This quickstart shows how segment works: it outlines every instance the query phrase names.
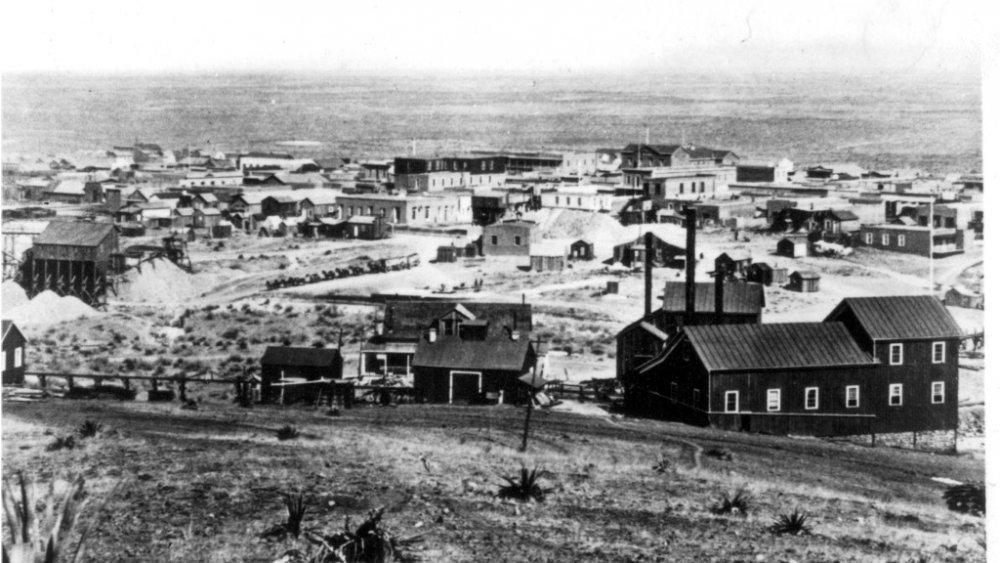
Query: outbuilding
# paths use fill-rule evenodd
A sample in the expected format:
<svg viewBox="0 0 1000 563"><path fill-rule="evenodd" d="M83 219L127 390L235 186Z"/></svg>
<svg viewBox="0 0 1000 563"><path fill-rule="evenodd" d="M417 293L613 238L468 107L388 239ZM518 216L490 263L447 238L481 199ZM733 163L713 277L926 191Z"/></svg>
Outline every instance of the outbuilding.
<svg viewBox="0 0 1000 563"><path fill-rule="evenodd" d="M984 309L984 298L983 294L974 292L963 286L952 286L945 295L944 304L950 306L978 309Z"/></svg>
<svg viewBox="0 0 1000 563"><path fill-rule="evenodd" d="M820 275L811 271L795 271L789 277L789 284L788 288L794 291L805 292L819 292Z"/></svg>
<svg viewBox="0 0 1000 563"><path fill-rule="evenodd" d="M343 361L340 350L336 348L321 348L278 346L268 346L261 360L261 402L275 402L282 401L286 403L315 398L321 387L317 385L296 385L282 386L275 383L289 384L320 380L342 379Z"/></svg>
<svg viewBox="0 0 1000 563"><path fill-rule="evenodd" d="M566 247L559 243L546 242L548 243L539 243L533 246L530 257L530 269L535 272L554 271L560 271L564 269L566 262Z"/></svg>
<svg viewBox="0 0 1000 563"><path fill-rule="evenodd" d="M807 256L809 243L807 237L803 236L798 236L794 237L783 237L777 244L777 255L794 258Z"/></svg>
<svg viewBox="0 0 1000 563"><path fill-rule="evenodd" d="M572 260L590 260L594 259L594 243L587 239L580 239L570 244L570 253L569 258Z"/></svg>
<svg viewBox="0 0 1000 563"><path fill-rule="evenodd" d="M455 335L439 336L434 332L424 335L418 343L413 360L414 384L416 394L421 400L434 403L473 403L488 395L503 396L504 403L517 403L526 398L526 390L518 378L533 371L536 361L536 353L526 334L520 337L516 333L483 338L474 335L477 331L486 332L486 322L465 321Z"/></svg>
<svg viewBox="0 0 1000 563"><path fill-rule="evenodd" d="M2 366L2 385L23 385L26 366L26 339L13 321L9 320L2 320L2 358L0 362Z"/></svg>

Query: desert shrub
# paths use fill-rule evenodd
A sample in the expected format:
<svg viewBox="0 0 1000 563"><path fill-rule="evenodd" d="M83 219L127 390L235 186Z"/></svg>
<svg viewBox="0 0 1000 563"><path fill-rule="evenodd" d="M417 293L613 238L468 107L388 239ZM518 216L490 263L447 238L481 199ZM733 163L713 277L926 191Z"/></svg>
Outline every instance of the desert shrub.
<svg viewBox="0 0 1000 563"><path fill-rule="evenodd" d="M725 461L733 461L734 457L731 451L727 449L723 448L711 448L705 451L706 456L718 459Z"/></svg>
<svg viewBox="0 0 1000 563"><path fill-rule="evenodd" d="M301 493L296 494L284 493L282 496L283 503L286 509L286 519L284 523L278 524L261 533L260 537L264 539L275 539L282 541L289 537L299 538L301 531L301 525L305 515L306 509L306 503L304 497Z"/></svg>
<svg viewBox="0 0 1000 563"><path fill-rule="evenodd" d="M751 510L752 502L752 497L748 490L740 489L731 495L727 492L723 493L715 504L712 506L711 511L717 514L730 514L742 516L747 516Z"/></svg>
<svg viewBox="0 0 1000 563"><path fill-rule="evenodd" d="M370 512L367 518L356 528L351 527L349 518L345 519L345 524L342 532L326 536L307 534L307 539L318 548L307 560L312 563L382 563L408 559L403 552L407 546L420 541L420 537L396 538L382 523L384 506Z"/></svg>
<svg viewBox="0 0 1000 563"><path fill-rule="evenodd" d="M101 424L88 419L77 428L77 435L83 439L97 436L103 428Z"/></svg>
<svg viewBox="0 0 1000 563"><path fill-rule="evenodd" d="M949 509L953 511L976 516L985 516L986 508L986 490L984 484L962 484L949 487L945 492L943 496Z"/></svg>
<svg viewBox="0 0 1000 563"><path fill-rule="evenodd" d="M147 393L147 400L150 402L169 402L174 400L175 394L173 390L165 389L158 390L149 390Z"/></svg>
<svg viewBox="0 0 1000 563"><path fill-rule="evenodd" d="M290 440L298 438L300 434L299 430L295 427L291 425L285 425L276 432L277 439L283 441Z"/></svg>
<svg viewBox="0 0 1000 563"><path fill-rule="evenodd" d="M525 466L522 466L519 474L512 477L502 477L507 483L500 486L498 493L498 497L506 499L512 499L524 502L531 500L542 502L551 489L542 488L540 484L541 478L541 471L537 468L533 469L529 471Z"/></svg>
<svg viewBox="0 0 1000 563"><path fill-rule="evenodd" d="M808 524L809 517L807 513L797 510L787 513L778 515L769 529L773 534L780 535L807 535L811 533L811 528Z"/></svg>
<svg viewBox="0 0 1000 563"><path fill-rule="evenodd" d="M54 481L49 484L47 497L40 499L35 498L35 486L20 472L19 477L20 484L17 489L6 479L3 484L3 494L5 510L5 528L10 531L10 542L3 541L2 561L20 562L55 563L60 560L78 516L85 502L83 476L79 475L73 480L68 491L60 502L56 498ZM39 505L47 507L43 513L36 512ZM50 534L45 538L40 530L45 530Z"/></svg>
<svg viewBox="0 0 1000 563"><path fill-rule="evenodd" d="M234 340L239 336L241 332L239 328L235 327L232 327L222 332L220 336L224 339L229 340Z"/></svg>
<svg viewBox="0 0 1000 563"><path fill-rule="evenodd" d="M57 451L65 449L74 449L77 445L75 437L71 435L58 437L46 447L46 451Z"/></svg>

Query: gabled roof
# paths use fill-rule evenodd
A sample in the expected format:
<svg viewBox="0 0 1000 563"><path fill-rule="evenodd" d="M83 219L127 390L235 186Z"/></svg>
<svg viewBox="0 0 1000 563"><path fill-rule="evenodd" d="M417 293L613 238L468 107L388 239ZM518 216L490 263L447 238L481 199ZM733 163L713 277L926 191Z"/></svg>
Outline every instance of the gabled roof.
<svg viewBox="0 0 1000 563"><path fill-rule="evenodd" d="M216 203L220 200L212 193L208 192L202 192L194 195L194 197L200 199L206 203Z"/></svg>
<svg viewBox="0 0 1000 563"><path fill-rule="evenodd" d="M725 283L724 288L723 311L728 314L759 314L765 304L765 293L762 285L755 283ZM683 313L685 309L685 282L666 282L663 300L663 310L669 313ZM715 309L715 293L714 282L696 282L695 287L695 313L713 313Z"/></svg>
<svg viewBox="0 0 1000 563"><path fill-rule="evenodd" d="M195 214L208 215L221 215L221 210L214 208L199 208L195 210Z"/></svg>
<svg viewBox="0 0 1000 563"><path fill-rule="evenodd" d="M851 312L868 335L874 340L897 340L943 338L958 338L964 334L951 315L940 301L930 294L922 296L893 296L846 298L830 313L826 321L840 320L845 312Z"/></svg>
<svg viewBox="0 0 1000 563"><path fill-rule="evenodd" d="M2 330L0 330L0 333L2 333L2 339L7 339L8 331L12 330L23 336L21 332L13 321L4 319L2 321Z"/></svg>
<svg viewBox="0 0 1000 563"><path fill-rule="evenodd" d="M194 208L177 208L174 210L176 216L186 217L194 215Z"/></svg>
<svg viewBox="0 0 1000 563"><path fill-rule="evenodd" d="M74 222L60 221L52 221L46 228L34 241L34 245L83 246L96 246L114 232L114 227L109 223L100 223L81 221Z"/></svg>
<svg viewBox="0 0 1000 563"><path fill-rule="evenodd" d="M436 320L455 310L458 303L453 301L417 301L400 300L386 302L385 325L386 335L395 338L416 338ZM484 302L462 302L461 306L476 318L490 320L491 330L502 330L507 326L523 332L530 332L532 328L532 311L531 304Z"/></svg>
<svg viewBox="0 0 1000 563"><path fill-rule="evenodd" d="M416 367L479 370L520 371L524 368L528 353L531 349L531 342L524 336L516 341L504 336L479 340L464 340L456 336L445 336L432 343L423 338L418 342L412 365Z"/></svg>
<svg viewBox="0 0 1000 563"><path fill-rule="evenodd" d="M843 221L852 221L859 220L859 218L856 214L851 211L847 210L832 210L829 214L838 220Z"/></svg>
<svg viewBox="0 0 1000 563"><path fill-rule="evenodd" d="M683 334L690 342L708 372L805 368L843 366L876 365L872 358L862 350L842 323L816 323L744 324L688 326L683 328Z"/></svg>
<svg viewBox="0 0 1000 563"><path fill-rule="evenodd" d="M74 180L61 180L51 191L51 193L70 195L80 195L84 194L85 182L78 180Z"/></svg>
<svg viewBox="0 0 1000 563"><path fill-rule="evenodd" d="M801 271L796 271L791 274L791 276L796 276L802 279L820 279L820 275L816 272L805 270L799 270Z"/></svg>
<svg viewBox="0 0 1000 563"><path fill-rule="evenodd" d="M332 366L341 355L339 349L306 347L269 346L260 360L262 364L295 366L318 367Z"/></svg>
<svg viewBox="0 0 1000 563"><path fill-rule="evenodd" d="M671 155L678 150L682 148L682 146L678 144L662 145L664 144L629 144L620 152L636 152L639 147L646 149L661 155Z"/></svg>

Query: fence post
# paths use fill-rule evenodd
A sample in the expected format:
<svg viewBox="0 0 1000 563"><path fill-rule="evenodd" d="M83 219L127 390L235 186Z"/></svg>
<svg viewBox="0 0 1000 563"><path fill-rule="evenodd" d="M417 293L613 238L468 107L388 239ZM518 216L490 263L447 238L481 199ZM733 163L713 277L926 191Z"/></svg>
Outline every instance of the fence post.
<svg viewBox="0 0 1000 563"><path fill-rule="evenodd" d="M122 377L123 384L125 389L127 390L131 390L131 382L130 378L126 377Z"/></svg>
<svg viewBox="0 0 1000 563"><path fill-rule="evenodd" d="M181 402L187 402L186 389L186 379L181 378L179 381L179 394Z"/></svg>
<svg viewBox="0 0 1000 563"><path fill-rule="evenodd" d="M158 392L159 390L159 384L158 380L154 378L154 379L151 380L152 388L154 392Z"/></svg>
<svg viewBox="0 0 1000 563"><path fill-rule="evenodd" d="M67 376L66 379L68 387L70 390L74 389L74 384L75 384L73 376Z"/></svg>
<svg viewBox="0 0 1000 563"><path fill-rule="evenodd" d="M39 383L42 389L45 389L47 386L47 376L44 374L39 374L38 379L39 379Z"/></svg>

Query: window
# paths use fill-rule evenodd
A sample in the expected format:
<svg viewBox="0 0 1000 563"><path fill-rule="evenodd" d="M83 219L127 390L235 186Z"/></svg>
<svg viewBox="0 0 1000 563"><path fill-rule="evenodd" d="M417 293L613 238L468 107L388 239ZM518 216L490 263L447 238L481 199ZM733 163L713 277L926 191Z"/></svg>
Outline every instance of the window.
<svg viewBox="0 0 1000 563"><path fill-rule="evenodd" d="M412 208L411 211L411 219L414 220L416 219L417 214L417 210L416 208Z"/></svg>
<svg viewBox="0 0 1000 563"><path fill-rule="evenodd" d="M945 394L944 392L945 386L944 382L939 381L937 382L932 382L931 389L931 400L932 404L943 404L945 401Z"/></svg>
<svg viewBox="0 0 1000 563"><path fill-rule="evenodd" d="M881 238L881 242L882 246L888 246L890 238L889 234L882 234Z"/></svg>
<svg viewBox="0 0 1000 563"><path fill-rule="evenodd" d="M859 386L846 386L846 397L845 404L846 408L858 408L860 403L859 394Z"/></svg>
<svg viewBox="0 0 1000 563"><path fill-rule="evenodd" d="M354 208L355 207L351 206L349 208L349 217L354 215Z"/></svg>
<svg viewBox="0 0 1000 563"><path fill-rule="evenodd" d="M818 387L809 387L805 389L805 410L814 410L818 409L819 405L818 403L819 389Z"/></svg>
<svg viewBox="0 0 1000 563"><path fill-rule="evenodd" d="M944 363L945 359L945 342L934 342L932 346L932 363L937 364Z"/></svg>
<svg viewBox="0 0 1000 563"><path fill-rule="evenodd" d="M874 234L870 232L866 232L864 236L865 244L869 245L873 245Z"/></svg>
<svg viewBox="0 0 1000 563"><path fill-rule="evenodd" d="M22 366L23 358L23 347L18 347L14 349L14 365L13 367L17 368Z"/></svg>
<svg viewBox="0 0 1000 563"><path fill-rule="evenodd" d="M580 197L578 197L578 201L577 205L580 206L582 206L582 198Z"/></svg>
<svg viewBox="0 0 1000 563"><path fill-rule="evenodd" d="M700 193L705 193L705 184L704 182L700 182Z"/></svg>
<svg viewBox="0 0 1000 563"><path fill-rule="evenodd" d="M425 219L428 219L430 210L429 206L428 206L424 208L425 214L424 212Z"/></svg>
<svg viewBox="0 0 1000 563"><path fill-rule="evenodd" d="M683 182L679 184L679 193L683 194L684 192L684 184Z"/></svg>
<svg viewBox="0 0 1000 563"><path fill-rule="evenodd" d="M739 391L727 391L725 394L725 406L724 411L727 413L734 413L739 412Z"/></svg>
<svg viewBox="0 0 1000 563"><path fill-rule="evenodd" d="M521 237L519 236L515 236L515 245L520 246L521 244Z"/></svg>
<svg viewBox="0 0 1000 563"><path fill-rule="evenodd" d="M895 344L890 344L889 349L889 361L890 365L903 365L903 344L899 343Z"/></svg>
<svg viewBox="0 0 1000 563"><path fill-rule="evenodd" d="M386 210L385 208L381 208L380 210L380 214L383 219L386 215Z"/></svg>
<svg viewBox="0 0 1000 563"><path fill-rule="evenodd" d="M701 393L700 389L694 389L692 392L692 398L693 406L697 408L700 406L700 397Z"/></svg>
<svg viewBox="0 0 1000 563"><path fill-rule="evenodd" d="M560 196L555 196L555 204L558 206L560 202Z"/></svg>
<svg viewBox="0 0 1000 563"><path fill-rule="evenodd" d="M780 411L781 397L781 389L767 389L767 402L766 407L768 412Z"/></svg>
<svg viewBox="0 0 1000 563"><path fill-rule="evenodd" d="M5 370L6 370L7 365L6 358L6 352L4 351L0 353L0 369Z"/></svg>
<svg viewBox="0 0 1000 563"><path fill-rule="evenodd" d="M902 247L906 246L906 240L905 235L898 235L897 238L897 246Z"/></svg>
<svg viewBox="0 0 1000 563"><path fill-rule="evenodd" d="M494 236L491 236L491 244L495 246L498 244L498 238L495 234Z"/></svg>
<svg viewBox="0 0 1000 563"><path fill-rule="evenodd" d="M890 384L889 389L889 406L901 406L903 403L903 384Z"/></svg>

